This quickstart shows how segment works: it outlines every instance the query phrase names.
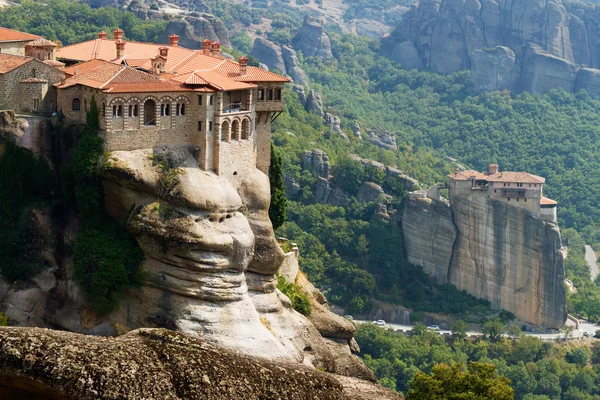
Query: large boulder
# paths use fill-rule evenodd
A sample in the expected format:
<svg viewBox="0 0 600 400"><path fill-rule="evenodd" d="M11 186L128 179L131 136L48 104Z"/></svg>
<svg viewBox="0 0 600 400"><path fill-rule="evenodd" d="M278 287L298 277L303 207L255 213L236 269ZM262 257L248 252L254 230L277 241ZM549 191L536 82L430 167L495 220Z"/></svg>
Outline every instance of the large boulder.
<svg viewBox="0 0 600 400"><path fill-rule="evenodd" d="M266 39L260 37L255 39L251 55L261 62L268 66L269 70L279 71L281 73L286 73L286 67L283 58L281 47L273 43Z"/></svg>
<svg viewBox="0 0 600 400"><path fill-rule="evenodd" d="M307 170L314 171L318 176L323 178L328 179L330 170L330 166L329 159L327 153L319 149L314 149L311 151L305 151L302 156L302 169Z"/></svg>
<svg viewBox="0 0 600 400"><path fill-rule="evenodd" d="M583 89L587 91L591 97L597 100L600 100L600 70L596 69L586 68L581 68L577 73L577 77L575 83L575 90L576 92Z"/></svg>
<svg viewBox="0 0 600 400"><path fill-rule="evenodd" d="M275 393L278 398L297 399L400 399L398 395L373 383L324 373L296 364L249 356L216 347L196 337L162 329L140 329L117 338L90 337L66 332L32 328L0 328L0 392L4 398L40 400L45 399L146 399L255 399L272 398Z"/></svg>
<svg viewBox="0 0 600 400"><path fill-rule="evenodd" d="M516 91L518 87L520 76L520 67L516 59L515 53L509 47L498 46L493 49L476 50L471 55L471 80L474 86L479 90L487 91L504 90Z"/></svg>
<svg viewBox="0 0 600 400"><path fill-rule="evenodd" d="M333 58L331 47L330 39L324 31L322 22L314 17L305 16L302 26L292 39L292 44L295 49L302 52L305 57L316 57L324 59L329 59Z"/></svg>

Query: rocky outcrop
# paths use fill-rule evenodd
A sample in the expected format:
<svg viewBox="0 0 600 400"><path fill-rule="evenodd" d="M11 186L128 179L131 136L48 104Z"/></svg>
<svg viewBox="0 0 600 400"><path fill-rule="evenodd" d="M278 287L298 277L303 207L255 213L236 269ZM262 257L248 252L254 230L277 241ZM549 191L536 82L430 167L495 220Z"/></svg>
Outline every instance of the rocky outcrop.
<svg viewBox="0 0 600 400"><path fill-rule="evenodd" d="M409 190L413 190L416 185L418 185L418 181L406 175L398 169L373 160L368 159L364 159L359 156L355 154L351 154L349 157L356 162L360 162L364 165L369 167L381 169L385 173L396 178L399 178L404 181L404 185L405 189Z"/></svg>
<svg viewBox="0 0 600 400"><path fill-rule="evenodd" d="M596 99L600 99L600 70L596 69L586 68L582 68L577 72L577 76L575 82L575 92L576 92L582 89L586 90L592 98Z"/></svg>
<svg viewBox="0 0 600 400"><path fill-rule="evenodd" d="M388 57L401 63L407 68L424 68L441 73L451 73L471 68L473 81L478 89L511 89L515 83L515 63L519 68L519 83L517 90L546 91L550 88L561 87L573 91L574 67L600 68L600 32L596 22L600 16L600 9L592 5L564 0L516 0L512 1L486 0L424 0L413 6L393 32L382 39L382 52ZM513 56L507 49L515 53L516 63L512 61ZM483 49L493 49L481 54Z"/></svg>
<svg viewBox="0 0 600 400"><path fill-rule="evenodd" d="M349 137L342 131L341 126L341 120L339 116L331 114L332 113L325 113L324 117L324 121L327 126L335 133L348 143L349 141Z"/></svg>
<svg viewBox="0 0 600 400"><path fill-rule="evenodd" d="M471 58L472 62L471 67L471 80L474 86L480 90L486 91L505 90L515 91L519 89L520 71L520 66L517 62L515 54L510 48L503 46L498 46L493 49L487 49L477 50L472 53Z"/></svg>
<svg viewBox="0 0 600 400"><path fill-rule="evenodd" d="M366 133L368 137L369 142L381 148L389 150L397 150L397 147L395 134L384 130L380 128L373 129L367 129Z"/></svg>
<svg viewBox="0 0 600 400"><path fill-rule="evenodd" d="M252 51L252 56L256 58L269 67L269 70L278 71L282 73L286 73L286 67L283 58L281 47L261 37L255 39Z"/></svg>
<svg viewBox="0 0 600 400"><path fill-rule="evenodd" d="M202 49L202 40L208 39L214 41L219 41L225 47L232 47L228 37L228 32L226 27L221 20L210 14L204 13L193 12L188 14L180 19L170 21L164 31L159 37L159 43L169 44L169 35L176 34L180 36L179 41L179 46L195 49Z"/></svg>
<svg viewBox="0 0 600 400"><path fill-rule="evenodd" d="M380 186L375 183L371 182L366 182L361 185L357 194L357 200L362 203L366 203L379 201L383 199L386 195L384 191Z"/></svg>
<svg viewBox="0 0 600 400"><path fill-rule="evenodd" d="M303 24L299 30L292 39L292 45L297 51L301 51L304 57L316 57L324 59L329 59L333 58L330 40L323 28L323 23L319 20L313 17L307 15L304 19Z"/></svg>
<svg viewBox="0 0 600 400"><path fill-rule="evenodd" d="M72 333L33 328L0 328L0 392L5 398L38 400L47 399L63 400L72 399L201 399L260 399L273 397L289 399L401 399L395 393L369 382L322 373L300 365L249 356L216 347L199 338L162 329L140 329L115 339L85 336Z"/></svg>
<svg viewBox="0 0 600 400"><path fill-rule="evenodd" d="M309 82L308 78L304 70L300 67L298 58L295 50L288 46L283 46L281 49L286 73L290 76L294 83L303 86L308 86Z"/></svg>
<svg viewBox="0 0 600 400"><path fill-rule="evenodd" d="M306 111L315 113L321 117L325 117L325 113L323 109L323 102L321 96L317 91L311 90L308 95L306 100L305 107Z"/></svg>
<svg viewBox="0 0 600 400"><path fill-rule="evenodd" d="M556 328L562 327L566 319L566 298L564 286L564 253L562 248L560 232L557 225L541 220L525 209L477 194L465 195L453 196L451 207L439 201L423 198L412 198L407 201L402 221L403 235L405 239L405 252L409 261L420 266L440 283L450 283L480 298L488 299L493 307L505 309L515 314L518 319L536 326Z"/></svg>
<svg viewBox="0 0 600 400"><path fill-rule="evenodd" d="M330 165L328 155L323 151L319 149L314 149L311 151L305 151L302 156L302 169L307 170L314 171L318 176L323 178L328 179L330 170Z"/></svg>

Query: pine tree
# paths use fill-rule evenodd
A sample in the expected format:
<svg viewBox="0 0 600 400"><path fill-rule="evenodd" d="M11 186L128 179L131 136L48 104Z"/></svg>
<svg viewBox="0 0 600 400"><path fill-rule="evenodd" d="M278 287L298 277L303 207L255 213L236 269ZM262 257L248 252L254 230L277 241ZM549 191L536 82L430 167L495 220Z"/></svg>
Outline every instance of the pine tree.
<svg viewBox="0 0 600 400"><path fill-rule="evenodd" d="M270 190L271 196L271 201L269 209L269 216L275 230L285 223L286 217L287 199L285 196L283 181L282 166L282 158L276 151L272 142L271 144L271 163L269 169Z"/></svg>

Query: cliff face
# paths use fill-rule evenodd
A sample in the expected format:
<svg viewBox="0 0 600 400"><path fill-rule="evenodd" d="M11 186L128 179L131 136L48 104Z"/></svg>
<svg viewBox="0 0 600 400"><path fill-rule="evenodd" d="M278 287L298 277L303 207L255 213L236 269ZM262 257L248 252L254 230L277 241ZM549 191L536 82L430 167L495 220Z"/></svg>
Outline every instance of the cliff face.
<svg viewBox="0 0 600 400"><path fill-rule="evenodd" d="M560 232L557 225L540 220L527 211L486 197L474 196L462 196L454 199L451 207L435 200L409 199L404 213L402 226L405 240L405 250L409 261L422 267L440 283L448 282L478 297L490 300L493 307L504 309L513 313L521 320L537 326L560 328L566 320L566 296L564 286L564 256L561 246Z"/></svg>
<svg viewBox="0 0 600 400"><path fill-rule="evenodd" d="M511 79L496 82L499 71L491 66L498 57L493 51L473 57L474 52L483 49L492 49L503 45L515 53L521 69L521 84L517 89L542 92L555 87L565 87L565 80L568 81L566 90L572 91L575 78L572 69L577 70L577 66L593 68L600 68L600 48L596 45L600 38L600 31L596 22L600 16L600 8L582 3L559 0L424 0L414 5L394 31L382 40L382 50L386 56L403 64L408 68L426 68L441 73L451 73L476 67L479 71L478 77L488 76L484 83L474 78L475 85L483 90L511 89ZM514 63L503 54L504 61L499 75L514 76ZM524 53L532 45L539 46L541 51L535 51L535 57L527 57ZM527 86L532 73L543 81L538 80L538 87ZM560 64L557 59L567 66L556 71L550 71Z"/></svg>

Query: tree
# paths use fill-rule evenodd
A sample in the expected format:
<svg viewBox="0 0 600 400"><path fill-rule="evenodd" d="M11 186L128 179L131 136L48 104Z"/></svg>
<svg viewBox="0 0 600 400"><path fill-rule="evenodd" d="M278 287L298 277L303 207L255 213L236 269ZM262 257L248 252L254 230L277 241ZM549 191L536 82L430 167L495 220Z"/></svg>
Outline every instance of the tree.
<svg viewBox="0 0 600 400"><path fill-rule="evenodd" d="M467 337L466 330L466 323L462 320L457 320L453 325L451 329L452 331L452 336L454 340L463 340Z"/></svg>
<svg viewBox="0 0 600 400"><path fill-rule="evenodd" d="M566 357L567 362L578 365L582 367L588 364L589 360L589 353L587 349L583 347L579 347L571 350L567 352Z"/></svg>
<svg viewBox="0 0 600 400"><path fill-rule="evenodd" d="M483 326L483 332L493 343L499 340L502 334L505 330L504 325L499 318L495 318L487 321Z"/></svg>
<svg viewBox="0 0 600 400"><path fill-rule="evenodd" d="M411 388L406 397L409 400L482 400L486 399L503 400L513 400L514 392L510 385L510 379L498 375L494 365L477 362L470 362L465 372L464 365L456 363L450 366L446 364L438 364L433 367L430 375L418 371L411 383Z"/></svg>
<svg viewBox="0 0 600 400"><path fill-rule="evenodd" d="M271 201L269 209L269 217L273 225L273 228L276 229L283 225L286 219L287 199L285 195L283 180L282 160L281 156L275 149L273 143L271 143L271 163L269 169L270 190L271 196Z"/></svg>

